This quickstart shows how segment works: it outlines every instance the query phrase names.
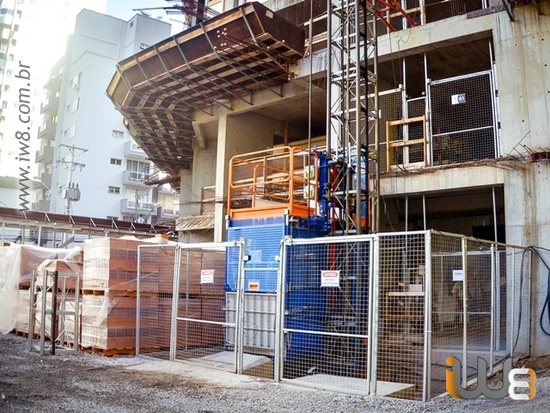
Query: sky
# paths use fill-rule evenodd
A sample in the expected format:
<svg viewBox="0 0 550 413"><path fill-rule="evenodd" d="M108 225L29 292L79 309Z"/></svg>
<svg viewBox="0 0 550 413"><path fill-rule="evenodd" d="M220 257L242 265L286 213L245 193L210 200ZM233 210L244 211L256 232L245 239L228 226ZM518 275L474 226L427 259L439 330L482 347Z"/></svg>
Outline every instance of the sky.
<svg viewBox="0 0 550 413"><path fill-rule="evenodd" d="M139 11L133 11L133 9L153 7L169 7L174 3L163 0L108 0L105 13L124 20L128 20L135 15ZM151 11L144 11L152 17L165 16L164 10L149 10Z"/></svg>
<svg viewBox="0 0 550 413"><path fill-rule="evenodd" d="M127 21L141 11L133 10L135 9L139 9L159 7L170 7L176 4L180 4L180 2L171 2L164 0L107 0L107 4L103 12L104 13ZM167 15L164 10L143 10L143 13L148 15L154 18L158 18L173 25L172 35L173 34L183 31L183 25L177 22L183 20L179 16Z"/></svg>

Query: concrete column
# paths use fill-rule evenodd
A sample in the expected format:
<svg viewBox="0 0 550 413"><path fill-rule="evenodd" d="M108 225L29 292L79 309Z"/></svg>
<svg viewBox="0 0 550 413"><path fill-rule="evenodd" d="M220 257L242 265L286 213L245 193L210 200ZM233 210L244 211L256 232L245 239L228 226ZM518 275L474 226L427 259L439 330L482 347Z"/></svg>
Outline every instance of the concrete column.
<svg viewBox="0 0 550 413"><path fill-rule="evenodd" d="M184 169L180 171L180 194L179 198L180 202L180 216L194 215L195 210L193 207L193 203L197 201L193 195L192 184L192 171L189 169Z"/></svg>
<svg viewBox="0 0 550 413"><path fill-rule="evenodd" d="M510 171L505 186L506 240L508 244L528 246L538 246L547 248L550 243L550 202L542 189L550 186L550 165L547 161L525 164L520 168ZM539 325L539 320L546 296L548 277L548 271L537 255L532 254L531 274L523 274L523 302L515 304L515 321L518 316L518 305L522 306L523 317L521 323L521 332L524 336L530 323L531 332L529 342L525 339L519 342L517 351L529 351L532 356L550 355L550 337L544 334ZM540 251L547 264L550 264L550 252ZM543 323L547 331L550 330L550 323L544 316ZM531 298L531 304L530 309L527 305L529 294ZM516 291L519 291L519 279L516 283ZM515 269L520 269L518 263ZM521 258L516 256L516 261Z"/></svg>
<svg viewBox="0 0 550 413"><path fill-rule="evenodd" d="M216 170L216 199L227 199L228 178L229 174L229 164L232 157L236 155L271 148L273 141L273 134L282 134L282 123L264 117L253 113L246 113L238 116L220 115L218 123L218 138ZM217 203L215 210L215 222L214 241L219 242L225 240L225 218L227 211L225 207L222 203Z"/></svg>
<svg viewBox="0 0 550 413"><path fill-rule="evenodd" d="M208 186L212 186L216 184L216 167L217 145L215 140L209 139L205 141L205 147L201 148L197 146L194 147L193 165L192 184L192 190L193 198L199 201L202 199L202 188ZM200 204L197 203L194 209L194 215L200 215Z"/></svg>

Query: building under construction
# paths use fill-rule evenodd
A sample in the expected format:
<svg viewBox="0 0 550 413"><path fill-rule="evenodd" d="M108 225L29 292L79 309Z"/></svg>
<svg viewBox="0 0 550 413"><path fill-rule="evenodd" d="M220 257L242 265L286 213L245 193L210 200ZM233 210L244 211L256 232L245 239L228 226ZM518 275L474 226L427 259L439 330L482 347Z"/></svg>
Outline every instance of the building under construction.
<svg viewBox="0 0 550 413"><path fill-rule="evenodd" d="M550 177L549 153L550 65L550 2L426 1L273 1L238 4L181 2L192 23L189 28L120 62L106 92L125 118L129 132L182 195L177 231L182 244L175 248L176 277L172 292L170 358L197 358L223 365L219 354L232 353L231 367L241 373L247 356L264 356L269 376L306 385L426 400L445 390L445 358L452 354L468 368L462 383L475 376L475 357L483 358L491 371L510 357L550 353L549 321L541 315L546 305L546 283L539 262L525 257L549 244L549 209L544 193ZM141 275L174 276L174 259L164 265L158 258L159 251L142 248ZM193 284L218 284L224 311L204 311L210 298ZM224 259L205 261L208 250L225 251ZM538 246L530 250L511 245Z"/></svg>

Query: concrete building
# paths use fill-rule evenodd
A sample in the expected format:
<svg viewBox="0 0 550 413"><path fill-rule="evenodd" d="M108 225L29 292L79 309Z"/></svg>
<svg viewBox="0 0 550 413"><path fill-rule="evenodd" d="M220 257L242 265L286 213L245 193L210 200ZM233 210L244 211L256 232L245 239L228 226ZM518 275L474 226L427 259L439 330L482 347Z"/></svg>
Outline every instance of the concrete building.
<svg viewBox="0 0 550 413"><path fill-rule="evenodd" d="M106 86L118 61L152 45L170 34L171 25L142 15L137 15L126 21L85 9L77 15L74 33L69 39L65 55L51 70L50 77L45 86L47 97L40 109L44 119L39 131L41 145L37 153L38 179L33 184L39 195L32 209L100 218L122 219L134 222L156 222L175 218L173 190L167 185L159 185L152 188L144 184L156 173L153 164L128 133L121 116L106 96L102 85Z"/></svg>
<svg viewBox="0 0 550 413"><path fill-rule="evenodd" d="M363 135L356 137L356 144L368 149L368 168L372 178L369 195L375 214L377 232L435 229L518 245L549 247L550 208L544 194L550 179L549 142L550 85L549 2L490 4L475 0L464 2L415 2L403 11L382 10L377 26L376 69L368 49L362 57L369 56L369 69L376 72L378 110L362 120ZM327 110L327 89L335 84L326 70L332 63L328 56L326 2L314 1L311 14L308 1L265 1L270 10L300 27L313 27L312 33L306 36L306 54L302 58L293 53L290 45L281 52L287 60L274 55L281 42L270 43L262 37L265 61L254 66L254 52L231 43L213 44L215 36L190 31L180 37L172 37L121 63L107 91L129 123L130 132L150 156L160 159L159 166L179 182L181 207L178 227L181 241L224 240L230 157L235 155L270 148L280 144L332 142L331 109ZM181 70L193 60L185 46L202 40L204 49L212 48L215 64L199 59L191 75ZM546 272L540 270L533 280L532 310L539 313L546 300ZM550 340L540 328L532 324L531 349L533 355L550 354ZM368 100L374 91L364 81L361 99ZM183 76L196 76L194 86L181 81ZM219 50L234 47L235 55L220 55ZM331 108L339 97L333 94L328 102ZM198 208L211 205L206 214ZM247 72L253 79L244 80Z"/></svg>
<svg viewBox="0 0 550 413"><path fill-rule="evenodd" d="M37 132L40 121L39 109L42 98L42 85L47 80L48 69L63 53L67 37L74 25L74 19L77 12L86 5L93 8L102 6L97 1L79 0L68 2L61 0L53 0L49 2L37 2L33 0L2 0L0 4L0 131L0 177L9 177L13 180L18 181L18 185L8 185L5 189L2 202L12 208L31 209L31 183L30 178L36 174L34 159L38 141Z"/></svg>

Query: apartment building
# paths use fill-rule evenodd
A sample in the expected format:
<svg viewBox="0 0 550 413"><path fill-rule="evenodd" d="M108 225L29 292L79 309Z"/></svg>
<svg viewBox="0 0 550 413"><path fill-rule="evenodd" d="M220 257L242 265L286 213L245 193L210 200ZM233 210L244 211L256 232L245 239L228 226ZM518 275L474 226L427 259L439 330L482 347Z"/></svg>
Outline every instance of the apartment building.
<svg viewBox="0 0 550 413"><path fill-rule="evenodd" d="M39 130L40 147L37 153L38 175L33 185L38 194L33 209L101 218L113 218L136 222L160 222L176 218L173 189L168 185L149 186L144 183L153 178L157 172L152 162L134 141L125 127L122 116L113 106L104 92L117 62L146 48L170 35L171 25L139 14L126 21L85 9L77 15L74 33L69 39L65 55L55 64L45 85L46 99L41 108L43 123Z"/></svg>

